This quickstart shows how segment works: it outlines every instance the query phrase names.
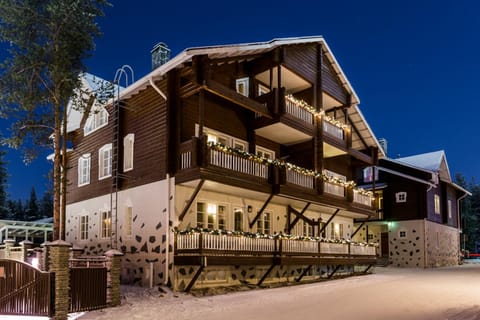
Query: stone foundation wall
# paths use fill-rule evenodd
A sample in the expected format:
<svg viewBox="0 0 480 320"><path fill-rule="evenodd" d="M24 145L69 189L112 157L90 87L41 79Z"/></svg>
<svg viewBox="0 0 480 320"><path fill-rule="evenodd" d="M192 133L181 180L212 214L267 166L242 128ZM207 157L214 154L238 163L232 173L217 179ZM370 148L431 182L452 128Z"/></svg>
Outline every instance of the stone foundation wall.
<svg viewBox="0 0 480 320"><path fill-rule="evenodd" d="M418 267L423 268L425 265L425 248L424 225L424 220L413 220L411 221L389 222L389 261L392 266L399 267Z"/></svg>
<svg viewBox="0 0 480 320"><path fill-rule="evenodd" d="M437 267L458 265L460 250L460 235L458 229L428 221L426 221L425 229L426 231L426 253L427 251L426 267Z"/></svg>

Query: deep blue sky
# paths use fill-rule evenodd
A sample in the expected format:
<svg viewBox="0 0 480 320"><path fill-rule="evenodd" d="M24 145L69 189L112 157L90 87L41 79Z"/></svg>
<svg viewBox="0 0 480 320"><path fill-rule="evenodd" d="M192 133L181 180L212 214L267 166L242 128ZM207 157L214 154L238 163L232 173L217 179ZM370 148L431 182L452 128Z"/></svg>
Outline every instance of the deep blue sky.
<svg viewBox="0 0 480 320"><path fill-rule="evenodd" d="M234 3L229 1L112 1L114 6L105 10L106 16L98 20L104 35L96 41L97 47L92 57L86 61L89 71L106 79L113 79L116 69L126 64L134 68L136 80L150 71L150 49L158 42L163 41L171 48L173 57L187 47L263 41L284 37L323 35L361 100L360 108L377 137L388 139L388 155L392 158L445 149L452 176L459 171L468 179L480 179L480 168L476 165L480 157L479 106L478 94L480 67L479 53L480 49L480 2L473 0L441 0L361 1L355 0L333 1L294 1L246 0ZM45 185L44 178L48 165L44 159L40 159L28 167L24 167L18 154L12 154L7 158L10 162L10 193L13 198L27 197L33 184L41 194Z"/></svg>

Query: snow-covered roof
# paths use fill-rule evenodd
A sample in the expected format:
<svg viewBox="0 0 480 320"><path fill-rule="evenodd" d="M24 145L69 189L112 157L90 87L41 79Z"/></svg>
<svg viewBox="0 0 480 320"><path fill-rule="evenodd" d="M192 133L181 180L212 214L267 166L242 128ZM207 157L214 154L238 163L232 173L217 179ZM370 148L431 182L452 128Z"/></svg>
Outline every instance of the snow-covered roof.
<svg viewBox="0 0 480 320"><path fill-rule="evenodd" d="M439 177L446 181L451 182L451 178L446 157L444 150L439 150L441 151L437 151L400 158L396 159L396 161L408 164L419 168L426 169L439 174Z"/></svg>

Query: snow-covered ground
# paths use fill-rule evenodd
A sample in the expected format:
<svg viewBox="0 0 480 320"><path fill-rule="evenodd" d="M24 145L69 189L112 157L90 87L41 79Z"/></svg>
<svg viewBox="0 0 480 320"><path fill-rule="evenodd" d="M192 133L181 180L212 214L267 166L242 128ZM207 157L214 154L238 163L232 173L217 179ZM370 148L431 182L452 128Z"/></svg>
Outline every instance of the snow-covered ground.
<svg viewBox="0 0 480 320"><path fill-rule="evenodd" d="M445 319L480 320L480 263L468 263L458 267L430 269L415 269L377 268L374 274L315 283L269 289L258 289L211 296L196 297L191 295L166 291L161 293L158 288L147 290L125 286L124 298L121 306L87 313L80 317L79 320L98 319L160 319L164 320L197 319L219 320L272 319L276 320L289 319L337 319L410 319L433 319L438 320Z"/></svg>
<svg viewBox="0 0 480 320"><path fill-rule="evenodd" d="M94 319L122 320L147 319L177 320L188 319L229 320L262 319L283 320L300 319L304 320L315 319L329 320L356 319L388 319L395 320L399 319L420 320L428 319L441 320L480 320L480 263L467 263L461 266L448 268L422 269L377 268L373 274L308 284L268 289L260 289L232 292L227 294L204 296L195 296L188 294L172 292L164 288L145 289L137 287L123 287L122 306L81 314L71 315L69 319L89 320Z"/></svg>

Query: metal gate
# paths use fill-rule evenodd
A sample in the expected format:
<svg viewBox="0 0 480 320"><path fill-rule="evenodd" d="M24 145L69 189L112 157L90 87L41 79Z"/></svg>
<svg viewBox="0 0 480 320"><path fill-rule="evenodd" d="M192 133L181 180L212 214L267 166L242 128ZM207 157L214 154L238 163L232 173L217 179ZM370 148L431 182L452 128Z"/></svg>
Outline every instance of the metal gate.
<svg viewBox="0 0 480 320"><path fill-rule="evenodd" d="M70 312L76 312L85 311L103 308L107 307L107 269L104 267L74 267L70 269Z"/></svg>
<svg viewBox="0 0 480 320"><path fill-rule="evenodd" d="M52 316L53 307L54 283L54 273L43 272L24 262L4 259L0 259L0 314L11 315L40 316Z"/></svg>

